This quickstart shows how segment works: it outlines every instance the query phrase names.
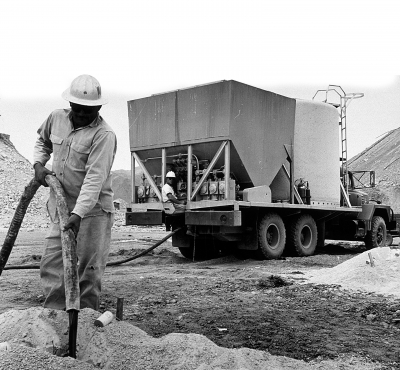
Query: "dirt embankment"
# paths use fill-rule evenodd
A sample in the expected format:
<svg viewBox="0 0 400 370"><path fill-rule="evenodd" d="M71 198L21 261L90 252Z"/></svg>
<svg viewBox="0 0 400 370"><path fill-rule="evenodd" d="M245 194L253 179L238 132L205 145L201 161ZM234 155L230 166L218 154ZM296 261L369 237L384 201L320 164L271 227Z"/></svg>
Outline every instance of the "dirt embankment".
<svg viewBox="0 0 400 370"><path fill-rule="evenodd" d="M8 135L0 134L0 228L8 228L11 222L13 216L25 187L34 176L34 172L31 163L21 155L17 151L8 137ZM40 187L35 196L32 200L25 216L22 227L27 228L42 228L44 229L48 227L48 220L46 208L46 202L48 195L48 188Z"/></svg>
<svg viewBox="0 0 400 370"><path fill-rule="evenodd" d="M400 184L400 151L399 147L400 137L400 127L389 132L363 151L350 159L348 163L351 170L374 170L376 187L371 189L363 189L369 194L370 198L391 206L396 213L400 214L400 192L398 184ZM369 184L369 175L361 176L361 182L365 184ZM359 182L355 185L361 185Z"/></svg>

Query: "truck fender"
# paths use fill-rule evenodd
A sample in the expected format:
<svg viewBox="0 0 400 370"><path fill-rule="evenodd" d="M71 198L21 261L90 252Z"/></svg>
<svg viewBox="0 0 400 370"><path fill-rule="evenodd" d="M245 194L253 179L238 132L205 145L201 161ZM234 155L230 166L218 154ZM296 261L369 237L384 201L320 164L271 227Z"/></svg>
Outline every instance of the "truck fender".
<svg viewBox="0 0 400 370"><path fill-rule="evenodd" d="M374 216L379 216L383 218L388 229L392 228L391 227L391 208L385 205L369 204L363 204L362 207L362 211L357 215L357 219L365 222L366 228L369 231L371 228L371 222Z"/></svg>
<svg viewBox="0 0 400 370"><path fill-rule="evenodd" d="M375 211L375 204L365 204L363 205L362 206L362 211L357 215L357 219L362 220L371 221Z"/></svg>

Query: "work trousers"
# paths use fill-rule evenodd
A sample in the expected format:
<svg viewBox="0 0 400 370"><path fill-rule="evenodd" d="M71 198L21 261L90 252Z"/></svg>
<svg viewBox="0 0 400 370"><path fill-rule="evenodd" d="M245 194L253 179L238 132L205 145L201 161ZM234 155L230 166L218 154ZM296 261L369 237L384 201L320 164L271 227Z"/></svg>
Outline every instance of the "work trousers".
<svg viewBox="0 0 400 370"><path fill-rule="evenodd" d="M77 237L78 270L80 294L80 308L91 308L95 310L99 310L99 298L101 290L101 281L106 265L110 248L111 234L111 229L114 219L114 214L104 212L100 215L86 217L81 220L80 227ZM45 296L44 307L63 310L66 306L63 262L62 255L61 232L59 223L52 223L47 237L45 243L45 250L41 260L40 271L41 281Z"/></svg>
<svg viewBox="0 0 400 370"><path fill-rule="evenodd" d="M168 201L163 203L164 210L166 214L173 214L184 213L186 208L186 205L182 204L175 204L170 201Z"/></svg>

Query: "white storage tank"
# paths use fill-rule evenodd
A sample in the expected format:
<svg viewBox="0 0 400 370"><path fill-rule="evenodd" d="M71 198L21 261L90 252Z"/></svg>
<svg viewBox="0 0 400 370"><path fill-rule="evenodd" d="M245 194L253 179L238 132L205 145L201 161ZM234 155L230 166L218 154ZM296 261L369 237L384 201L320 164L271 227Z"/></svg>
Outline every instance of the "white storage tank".
<svg viewBox="0 0 400 370"><path fill-rule="evenodd" d="M296 99L296 106L294 136L294 180L302 179L309 183L311 198L311 204L330 205L340 205L340 156L339 123L339 113L337 109L329 104L313 101Z"/></svg>

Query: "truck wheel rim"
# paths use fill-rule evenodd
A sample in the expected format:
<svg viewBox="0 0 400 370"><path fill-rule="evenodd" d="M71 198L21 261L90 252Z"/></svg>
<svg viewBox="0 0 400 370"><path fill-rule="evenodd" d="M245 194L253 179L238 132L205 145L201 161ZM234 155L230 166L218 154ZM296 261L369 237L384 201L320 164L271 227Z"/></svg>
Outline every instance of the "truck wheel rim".
<svg viewBox="0 0 400 370"><path fill-rule="evenodd" d="M306 226L302 228L300 236L300 241L303 248L308 248L311 246L312 238L312 232L310 227L308 226Z"/></svg>
<svg viewBox="0 0 400 370"><path fill-rule="evenodd" d="M278 247L280 239L280 235L279 228L274 224L270 224L268 227L266 234L266 237L267 243L271 249L275 249Z"/></svg>

